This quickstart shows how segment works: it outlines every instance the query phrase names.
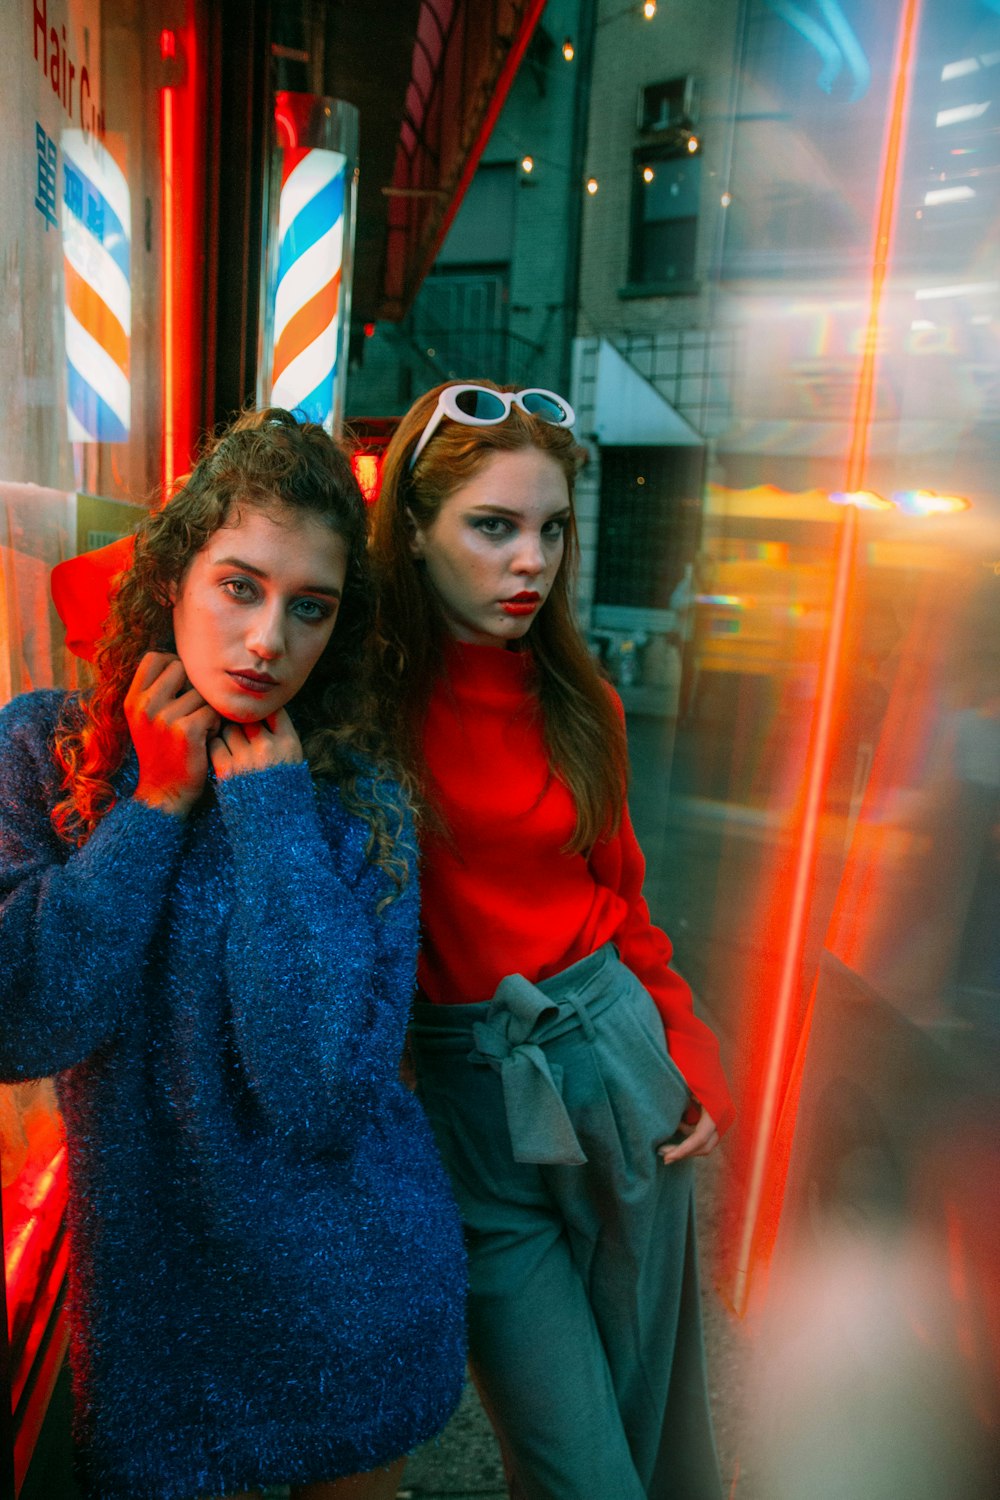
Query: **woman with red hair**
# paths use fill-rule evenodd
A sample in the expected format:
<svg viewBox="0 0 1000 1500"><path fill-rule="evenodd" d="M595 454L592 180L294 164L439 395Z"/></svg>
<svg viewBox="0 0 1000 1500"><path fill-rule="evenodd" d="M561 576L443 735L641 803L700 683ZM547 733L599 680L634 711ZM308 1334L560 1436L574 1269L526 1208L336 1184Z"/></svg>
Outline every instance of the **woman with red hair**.
<svg viewBox="0 0 1000 1500"><path fill-rule="evenodd" d="M670 967L670 941L652 923L642 895L643 863L626 807L627 750L622 706L598 673L574 620L572 590L577 545L573 493L581 452L572 438L570 404L550 390L506 390L485 381L432 389L403 417L387 453L374 525L373 554L379 587L376 638L383 729L407 768L422 804L422 945L411 1041L418 1082L458 1198L470 1260L469 1338L472 1370L501 1442L512 1496L525 1500L718 1500L720 1489L705 1383L693 1231L692 1161L712 1150L733 1114L714 1036L693 1013L690 989Z"/></svg>

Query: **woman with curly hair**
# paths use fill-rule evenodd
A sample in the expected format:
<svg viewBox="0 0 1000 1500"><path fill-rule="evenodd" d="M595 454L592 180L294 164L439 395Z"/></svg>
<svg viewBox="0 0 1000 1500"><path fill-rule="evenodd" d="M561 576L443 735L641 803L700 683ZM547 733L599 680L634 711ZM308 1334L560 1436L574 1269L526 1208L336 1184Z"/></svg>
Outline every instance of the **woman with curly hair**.
<svg viewBox="0 0 1000 1500"><path fill-rule="evenodd" d="M669 966L671 948L642 897L643 864L625 802L627 753L622 705L598 673L574 619L572 587L577 547L572 493L581 452L572 438L570 404L552 391L503 389L482 381L438 387L420 398L402 420L387 452L372 536L379 602L376 632L383 725L422 796L423 933L411 1041L418 1083L458 1198L469 1252L469 1361L502 1446L511 1494L521 1500L719 1500L720 1484L708 1410L693 1235L692 1160L712 1151L734 1114L713 1034L693 1012L691 990Z"/></svg>
<svg viewBox="0 0 1000 1500"><path fill-rule="evenodd" d="M0 716L0 1074L9 1081L56 1073L70 1156L71 1342L76 1431L86 1492L105 1500L190 1500L288 1484L301 1500L394 1496L404 1453L442 1428L462 1391L464 1264L458 1219L423 1113L397 1078L416 954L417 892L410 816L398 784L362 750L360 663L371 611L364 505L344 455L321 428L274 409L242 417L208 449L181 490L142 523L96 659L96 684L78 696L43 690L14 700Z"/></svg>

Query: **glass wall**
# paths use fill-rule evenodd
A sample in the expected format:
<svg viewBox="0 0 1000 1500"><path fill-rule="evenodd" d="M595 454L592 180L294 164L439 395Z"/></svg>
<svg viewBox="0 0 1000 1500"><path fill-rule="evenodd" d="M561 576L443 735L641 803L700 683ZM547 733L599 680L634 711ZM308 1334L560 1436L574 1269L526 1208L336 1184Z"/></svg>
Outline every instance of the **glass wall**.
<svg viewBox="0 0 1000 1500"><path fill-rule="evenodd" d="M756 0L745 11L714 320L734 332L733 423L710 447L704 516L684 634L684 670L664 823L651 861L652 895L676 939L678 961L726 1032L742 1110L728 1165L730 1188L720 1286L761 1335L759 1484L769 1500L801 1494L801 1474L837 1462L864 1495L979 1495L1000 1366L1000 1298L993 1269L998 1226L997 1064L1000 1009L1000 502L998 483L1000 328L997 228L1000 211L1000 6L987 0L792 5ZM651 765L658 751L638 720L635 744ZM869 1382L863 1415L851 1380ZM948 1397L929 1412L930 1391L944 1386Z"/></svg>
<svg viewBox="0 0 1000 1500"><path fill-rule="evenodd" d="M205 154L203 7L186 0L19 0L0 8L0 108L5 146L0 158L0 302L4 327L0 385L0 702L37 687L75 685L80 664L68 655L50 597L49 572L61 559L126 534L157 487L172 477L194 424L200 398L201 302L204 291L204 188L191 163ZM65 1153L50 1083L0 1086L0 1162L2 1166L7 1356L0 1364L9 1379L14 1441L0 1443L0 1488L5 1495L22 1480L62 1353L61 1289L67 1260L63 1228Z"/></svg>

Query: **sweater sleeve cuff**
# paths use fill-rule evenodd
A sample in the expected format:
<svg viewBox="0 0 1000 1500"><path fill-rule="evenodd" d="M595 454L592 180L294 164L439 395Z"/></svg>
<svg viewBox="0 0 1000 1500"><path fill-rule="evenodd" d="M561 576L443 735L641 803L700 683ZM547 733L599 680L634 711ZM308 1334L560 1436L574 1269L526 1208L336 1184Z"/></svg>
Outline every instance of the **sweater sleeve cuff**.
<svg viewBox="0 0 1000 1500"><path fill-rule="evenodd" d="M293 829L310 827L319 835L319 821L315 792L308 764L302 763L281 764L220 779L217 784L219 807L235 853L239 856L248 854L258 858L262 855L261 830L266 829L269 838L279 834L284 845Z"/></svg>
<svg viewBox="0 0 1000 1500"><path fill-rule="evenodd" d="M710 1114L721 1137L735 1121L735 1109L721 1064L714 1049L689 1049L672 1038L668 1040L668 1050L684 1076L693 1096Z"/></svg>
<svg viewBox="0 0 1000 1500"><path fill-rule="evenodd" d="M118 802L100 822L77 856L79 872L95 879L117 881L126 886L136 882L146 886L157 867L166 876L182 846L185 822L179 817L134 798L124 798Z"/></svg>

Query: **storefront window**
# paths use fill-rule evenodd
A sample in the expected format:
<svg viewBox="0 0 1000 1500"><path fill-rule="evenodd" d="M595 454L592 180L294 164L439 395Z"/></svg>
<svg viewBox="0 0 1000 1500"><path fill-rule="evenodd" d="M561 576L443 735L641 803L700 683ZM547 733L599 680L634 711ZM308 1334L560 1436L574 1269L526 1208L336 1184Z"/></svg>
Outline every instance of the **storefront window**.
<svg viewBox="0 0 1000 1500"><path fill-rule="evenodd" d="M181 342L199 356L189 323L201 286L203 189L185 166L203 123L203 9L191 0L19 0L0 8L0 110L5 146L0 158L0 274L4 328L0 385L0 703L33 688L78 685L82 668L67 652L49 594L49 572L58 561L128 533L169 471L164 455L170 441L188 440L191 399L173 355ZM0 1086L0 1138L8 1359L14 1424L13 1465L15 1482L22 1478L64 1347L60 1302L67 1255L62 1220L65 1191L65 1146L50 1081Z"/></svg>

